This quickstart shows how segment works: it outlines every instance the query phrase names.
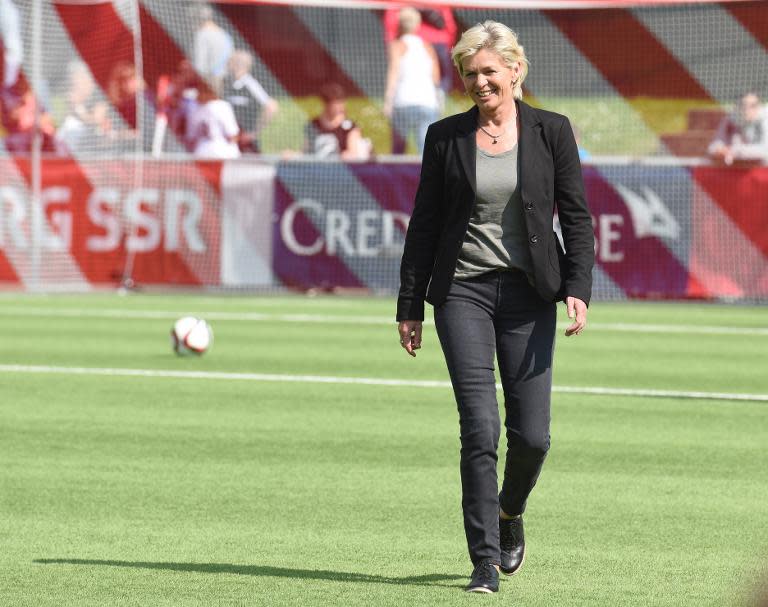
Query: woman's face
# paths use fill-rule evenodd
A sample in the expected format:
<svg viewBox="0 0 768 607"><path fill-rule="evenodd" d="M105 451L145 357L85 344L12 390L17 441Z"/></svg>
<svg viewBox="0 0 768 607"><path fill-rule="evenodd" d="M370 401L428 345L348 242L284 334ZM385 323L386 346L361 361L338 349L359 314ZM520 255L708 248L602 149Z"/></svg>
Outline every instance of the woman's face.
<svg viewBox="0 0 768 607"><path fill-rule="evenodd" d="M346 103L344 99L327 100L324 110L326 117L332 120L344 115L346 111Z"/></svg>
<svg viewBox="0 0 768 607"><path fill-rule="evenodd" d="M501 56L495 52L488 49L481 49L480 51L462 61L463 73L462 79L465 89L477 106L482 110L492 112L503 106L514 103L513 88L513 83L519 79L521 72L520 62L514 62L511 67L507 65Z"/></svg>

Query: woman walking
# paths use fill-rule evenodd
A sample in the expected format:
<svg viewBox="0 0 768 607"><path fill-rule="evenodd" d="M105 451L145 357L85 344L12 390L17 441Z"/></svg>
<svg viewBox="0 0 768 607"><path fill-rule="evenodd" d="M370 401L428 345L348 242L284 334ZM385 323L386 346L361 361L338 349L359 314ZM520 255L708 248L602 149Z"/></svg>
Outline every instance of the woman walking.
<svg viewBox="0 0 768 607"><path fill-rule="evenodd" d="M460 421L462 504L469 554L474 568L467 591L497 592L500 572L510 575L518 571L526 554L522 516L549 449L551 376L556 320L556 301L564 300L572 322L564 334L577 335L585 329L594 259L594 241L591 218L585 199L578 149L567 117L533 108L522 102L522 84L528 72L528 61L515 33L501 23L487 21L466 30L451 54L474 108L432 124L427 132L420 179L402 260L397 315L401 346L413 357L421 346L425 299L434 306L435 323L455 393ZM494 372L494 357L498 364L504 395L507 447L501 491L497 479L497 451L500 427ZM558 212L565 248L564 252L552 228L553 213Z"/></svg>

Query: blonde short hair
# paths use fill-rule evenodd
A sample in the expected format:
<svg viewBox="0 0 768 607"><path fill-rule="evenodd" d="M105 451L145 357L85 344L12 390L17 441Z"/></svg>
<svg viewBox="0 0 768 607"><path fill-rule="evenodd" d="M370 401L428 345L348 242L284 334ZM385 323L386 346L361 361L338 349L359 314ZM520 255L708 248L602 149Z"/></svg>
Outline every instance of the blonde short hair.
<svg viewBox="0 0 768 607"><path fill-rule="evenodd" d="M522 84L528 74L529 62L525 55L524 49L518 40L517 34L504 24L489 20L472 27L464 32L458 42L453 48L451 54L453 63L463 78L463 60L472 56L482 49L487 49L498 54L510 68L514 62L519 62L521 66L520 76L513 87L513 96L517 99L522 99Z"/></svg>
<svg viewBox="0 0 768 607"><path fill-rule="evenodd" d="M399 34L401 35L414 32L418 29L422 21L420 13L416 9L409 7L405 7L398 12L398 24Z"/></svg>

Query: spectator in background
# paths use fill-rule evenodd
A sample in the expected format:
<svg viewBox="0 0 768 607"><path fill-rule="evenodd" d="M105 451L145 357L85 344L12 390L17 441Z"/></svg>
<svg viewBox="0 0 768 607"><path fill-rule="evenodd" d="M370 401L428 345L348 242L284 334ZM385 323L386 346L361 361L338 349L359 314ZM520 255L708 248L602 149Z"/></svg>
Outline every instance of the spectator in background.
<svg viewBox="0 0 768 607"><path fill-rule="evenodd" d="M110 137L117 139L134 139L138 136L137 125L138 116L137 109L138 97L142 92L144 87L143 82L138 74L135 66L131 63L124 61L120 61L113 66L107 85L107 96L113 108L129 127L120 129L114 127L110 132Z"/></svg>
<svg viewBox="0 0 768 607"><path fill-rule="evenodd" d="M21 14L16 4L11 0L0 0L0 123L6 131L4 145L10 153L26 154L31 152L36 132L40 132L42 152L63 153L63 148L57 138L53 119L44 106L40 99L41 94L45 98L45 82L37 83L38 90L34 92L21 70L24 56L24 47L21 32Z"/></svg>
<svg viewBox="0 0 768 607"><path fill-rule="evenodd" d="M193 61L195 70L218 90L226 73L227 64L234 47L231 35L218 25L214 20L213 9L209 6L205 5L198 8L199 26L194 36Z"/></svg>
<svg viewBox="0 0 768 607"><path fill-rule="evenodd" d="M157 111L156 122L153 135L152 152L154 156L159 156L166 145L166 131L170 130L184 146L188 151L192 151L191 145L187 145L186 137L188 120L191 114L197 107L198 88L202 83L191 62L184 58L179 63L174 74L164 74L158 77L156 95ZM177 139L170 138L170 148L174 151L173 147Z"/></svg>
<svg viewBox="0 0 768 607"><path fill-rule="evenodd" d="M106 102L95 100L96 86L90 71L85 63L81 61L71 61L68 66L68 77L69 81L67 94L68 112L57 132L59 139L71 153L77 153L89 150L97 150L102 143L110 129L110 124L107 114L108 110Z"/></svg>
<svg viewBox="0 0 768 607"><path fill-rule="evenodd" d="M749 92L740 98L735 112L724 118L720 124L714 140L709 146L708 151L710 156L729 165L736 160L768 160L768 112L755 92Z"/></svg>
<svg viewBox="0 0 768 607"><path fill-rule="evenodd" d="M108 138L111 142L111 149L115 152L135 152L139 147L146 151L151 150L155 115L155 100L148 97L145 82L134 64L129 61L118 61L113 66L106 87L107 98L110 104L109 110L111 126L107 132Z"/></svg>
<svg viewBox="0 0 768 607"><path fill-rule="evenodd" d="M240 130L238 144L242 153L260 153L259 135L263 129L272 119L278 110L277 102L268 95L264 89L251 73L253 62L253 56L247 51L240 50L232 53L228 63L228 74L223 83L223 97L232 105Z"/></svg>
<svg viewBox="0 0 768 607"><path fill-rule="evenodd" d="M0 0L0 124L10 132L16 119L11 117L10 112L21 104L21 92L18 86L20 69L23 58L23 43L21 38L19 10L11 0Z"/></svg>
<svg viewBox="0 0 768 607"><path fill-rule="evenodd" d="M399 13L399 37L390 43L388 50L388 67L384 106L384 113L392 120L393 154L404 154L409 133L414 133L418 155L422 154L427 127L438 118L438 97L436 88L440 80L440 71L436 53L431 44L425 42L415 34L421 23L421 16L414 8L404 8Z"/></svg>
<svg viewBox="0 0 768 607"><path fill-rule="evenodd" d="M189 114L187 124L187 133L194 155L201 158L214 158L218 159L235 158L240 157L240 151L237 144L239 129L232 106L228 101L218 98L216 94L209 86L201 82L197 94L197 105Z"/></svg>
<svg viewBox="0 0 768 607"><path fill-rule="evenodd" d="M425 41L432 44L437 54L441 74L440 89L444 96L452 89L453 75L453 67L450 55L450 50L456 40L457 28L452 9L447 7L427 9L420 9L421 25L416 33ZM385 40L388 45L399 36L399 15L400 9L387 9L384 16Z"/></svg>
<svg viewBox="0 0 768 607"><path fill-rule="evenodd" d="M38 100L25 78L19 77L13 87L14 92L12 96L2 96L2 107L3 125L7 132L4 143L8 151L13 154L26 154L31 152L37 125L41 136L41 148L42 152L63 153L62 148L57 139L53 119L43 107L36 118Z"/></svg>
<svg viewBox="0 0 768 607"><path fill-rule="evenodd" d="M0 46L2 46L2 85L3 91L10 89L16 84L23 58L23 45L20 26L20 12L12 0L0 0Z"/></svg>
<svg viewBox="0 0 768 607"><path fill-rule="evenodd" d="M346 96L342 87L335 83L327 84L321 91L320 95L324 105L322 113L305 126L305 152L323 158L340 158L344 160L366 160L370 154L370 142L364 139L360 129L346 114Z"/></svg>

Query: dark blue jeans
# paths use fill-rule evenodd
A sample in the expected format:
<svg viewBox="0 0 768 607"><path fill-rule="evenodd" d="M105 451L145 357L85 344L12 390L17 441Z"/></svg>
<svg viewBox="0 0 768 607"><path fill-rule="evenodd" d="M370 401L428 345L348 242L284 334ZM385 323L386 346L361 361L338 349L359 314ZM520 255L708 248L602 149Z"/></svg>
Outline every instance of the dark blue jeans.
<svg viewBox="0 0 768 607"><path fill-rule="evenodd" d="M454 281L446 301L434 309L436 326L450 375L459 411L461 447L460 465L464 522L470 556L474 564L485 558L499 564L499 507L511 516L523 513L527 499L536 482L549 447L551 375L556 319L556 304L542 300L522 272L491 272L475 278ZM507 449L502 487L499 493L497 475L497 451L500 433L500 422L494 371L494 357L497 358L504 397Z"/></svg>

